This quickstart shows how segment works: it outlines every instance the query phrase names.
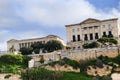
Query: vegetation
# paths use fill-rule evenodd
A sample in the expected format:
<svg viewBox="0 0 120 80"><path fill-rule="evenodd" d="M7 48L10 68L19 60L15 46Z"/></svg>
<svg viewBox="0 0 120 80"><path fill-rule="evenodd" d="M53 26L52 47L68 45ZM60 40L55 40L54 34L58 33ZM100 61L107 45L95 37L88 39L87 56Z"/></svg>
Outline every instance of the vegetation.
<svg viewBox="0 0 120 80"><path fill-rule="evenodd" d="M52 52L56 50L60 50L64 48L63 44L60 42L55 40L52 40L48 41L45 45L44 50L46 50L48 52Z"/></svg>
<svg viewBox="0 0 120 80"><path fill-rule="evenodd" d="M38 67L40 68L36 68L28 69L26 72L22 73L22 76L23 80L92 80L92 77L90 76L85 77L87 76L85 75L80 73L70 72L59 72L61 71L57 72L51 71Z"/></svg>
<svg viewBox="0 0 120 80"><path fill-rule="evenodd" d="M62 72L55 72L47 70L43 68L37 67L39 68L35 68L29 69L25 72L23 72L21 76L22 76L23 80L63 80L63 79L62 75L63 77Z"/></svg>
<svg viewBox="0 0 120 80"><path fill-rule="evenodd" d="M66 58L62 59L62 60L49 63L49 65L53 66L57 64L61 65L65 65L66 64L71 66L76 69L77 68L79 68L79 62L77 62L77 61Z"/></svg>
<svg viewBox="0 0 120 80"><path fill-rule="evenodd" d="M41 42L37 42L31 45L31 47L32 47L34 52L37 54L39 54L40 50L43 50L44 49L44 45L46 45Z"/></svg>
<svg viewBox="0 0 120 80"><path fill-rule="evenodd" d="M19 73L18 69L21 68L27 68L28 64L28 62L31 58L27 56L24 56L20 54L15 55L13 54L6 54L0 57L0 73Z"/></svg>
<svg viewBox="0 0 120 80"><path fill-rule="evenodd" d="M52 52L56 50L60 50L64 48L63 44L59 41L55 40L51 40L46 43L37 42L31 45L31 47L22 47L20 50L20 51L23 55L27 55L32 54L33 51L35 54L39 54L40 50L44 53L47 52ZM51 48L51 46L52 46L52 47Z"/></svg>
<svg viewBox="0 0 120 80"><path fill-rule="evenodd" d="M95 65L96 61L96 59L90 59L88 60L81 60L79 63L80 70L82 73L86 73L86 71L89 65Z"/></svg>
<svg viewBox="0 0 120 80"><path fill-rule="evenodd" d="M24 55L32 54L33 50L33 48L31 47L22 47L21 49L20 47L20 52Z"/></svg>
<svg viewBox="0 0 120 80"><path fill-rule="evenodd" d="M98 48L99 46L98 42L93 42L91 43L87 43L83 44L83 48L87 49L88 48Z"/></svg>
<svg viewBox="0 0 120 80"><path fill-rule="evenodd" d="M99 41L97 42L106 43L118 44L118 41L116 39L107 37L103 37L97 40Z"/></svg>

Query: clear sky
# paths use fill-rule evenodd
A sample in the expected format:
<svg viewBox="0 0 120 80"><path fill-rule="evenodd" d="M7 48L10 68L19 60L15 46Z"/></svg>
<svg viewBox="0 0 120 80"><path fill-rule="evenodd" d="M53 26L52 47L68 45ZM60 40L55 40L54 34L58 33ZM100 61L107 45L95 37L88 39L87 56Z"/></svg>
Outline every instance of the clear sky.
<svg viewBox="0 0 120 80"><path fill-rule="evenodd" d="M66 36L65 25L69 24L78 23L90 17L93 18L102 19L106 19L120 17L120 0L0 0L0 50L6 50L6 45L7 47L6 41L10 40L11 39L25 39L29 38L42 37L50 34L54 34L59 36L65 40L66 42Z"/></svg>

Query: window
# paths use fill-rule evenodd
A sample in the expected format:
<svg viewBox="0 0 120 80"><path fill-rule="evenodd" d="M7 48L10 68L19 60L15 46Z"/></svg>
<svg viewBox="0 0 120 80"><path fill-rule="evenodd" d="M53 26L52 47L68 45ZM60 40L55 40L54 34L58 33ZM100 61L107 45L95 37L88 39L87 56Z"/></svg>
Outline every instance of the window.
<svg viewBox="0 0 120 80"><path fill-rule="evenodd" d="M93 34L91 32L90 36L90 40L93 40Z"/></svg>
<svg viewBox="0 0 120 80"><path fill-rule="evenodd" d="M84 40L87 41L88 39L87 34L84 35Z"/></svg>
<svg viewBox="0 0 120 80"><path fill-rule="evenodd" d="M20 42L19 47L22 48L22 44Z"/></svg>
<svg viewBox="0 0 120 80"><path fill-rule="evenodd" d="M108 32L111 36L112 32L111 31Z"/></svg>
<svg viewBox="0 0 120 80"><path fill-rule="evenodd" d="M105 25L101 26L104 28L105 28Z"/></svg>
<svg viewBox="0 0 120 80"><path fill-rule="evenodd" d="M95 33L95 39L98 39L99 38L98 33Z"/></svg>
<svg viewBox="0 0 120 80"><path fill-rule="evenodd" d="M72 32L75 32L75 29L72 29Z"/></svg>
<svg viewBox="0 0 120 80"><path fill-rule="evenodd" d="M106 35L106 32L103 32L103 35Z"/></svg>
<svg viewBox="0 0 120 80"><path fill-rule="evenodd" d="M82 28L85 30L88 28L86 27Z"/></svg>
<svg viewBox="0 0 120 80"><path fill-rule="evenodd" d="M108 29L112 29L112 27L110 23L108 26Z"/></svg>
<svg viewBox="0 0 120 80"><path fill-rule="evenodd" d="M77 28L77 31L79 31L79 28Z"/></svg>
<svg viewBox="0 0 120 80"><path fill-rule="evenodd" d="M94 26L95 29L98 29L98 26Z"/></svg>
<svg viewBox="0 0 120 80"><path fill-rule="evenodd" d="M80 41L80 35L77 35L78 41Z"/></svg>
<svg viewBox="0 0 120 80"><path fill-rule="evenodd" d="M24 47L24 43L22 43L22 47Z"/></svg>
<svg viewBox="0 0 120 80"><path fill-rule="evenodd" d="M113 37L113 35L111 31L108 32L108 37Z"/></svg>
<svg viewBox="0 0 120 80"><path fill-rule="evenodd" d="M80 49L80 46L78 46L78 49Z"/></svg>
<svg viewBox="0 0 120 80"><path fill-rule="evenodd" d="M89 29L92 29L92 26L90 26Z"/></svg>
<svg viewBox="0 0 120 80"><path fill-rule="evenodd" d="M73 36L73 42L77 41L76 40L76 38L74 34Z"/></svg>
<svg viewBox="0 0 120 80"><path fill-rule="evenodd" d="M27 47L27 43L25 43L25 47Z"/></svg>
<svg viewBox="0 0 120 80"><path fill-rule="evenodd" d="M107 37L106 32L103 32L103 36L101 37Z"/></svg>

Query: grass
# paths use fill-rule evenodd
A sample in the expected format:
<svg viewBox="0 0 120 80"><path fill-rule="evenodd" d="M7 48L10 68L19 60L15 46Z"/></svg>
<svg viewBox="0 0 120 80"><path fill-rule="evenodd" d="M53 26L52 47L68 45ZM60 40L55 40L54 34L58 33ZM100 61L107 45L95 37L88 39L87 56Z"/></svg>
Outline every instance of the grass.
<svg viewBox="0 0 120 80"><path fill-rule="evenodd" d="M69 72L64 72L63 75L63 80L92 80L93 77L82 73Z"/></svg>

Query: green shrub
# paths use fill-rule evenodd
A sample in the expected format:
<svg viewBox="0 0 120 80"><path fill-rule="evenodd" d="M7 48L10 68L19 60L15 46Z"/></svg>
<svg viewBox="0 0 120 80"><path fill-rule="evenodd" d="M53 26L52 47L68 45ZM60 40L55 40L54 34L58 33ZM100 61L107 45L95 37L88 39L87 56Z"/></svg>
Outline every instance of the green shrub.
<svg viewBox="0 0 120 80"><path fill-rule="evenodd" d="M96 64L95 65L100 68L103 68L103 64L102 60L97 59Z"/></svg>
<svg viewBox="0 0 120 80"><path fill-rule="evenodd" d="M0 62L6 63L9 64L22 64L23 60L23 55L19 54L16 55L12 54L6 54L0 57Z"/></svg>
<svg viewBox="0 0 120 80"><path fill-rule="evenodd" d="M89 65L94 65L96 61L95 59L90 59L88 60L80 60L79 64L80 70L81 72L86 73L86 71Z"/></svg>
<svg viewBox="0 0 120 80"><path fill-rule="evenodd" d="M96 42L91 42L93 43L87 43L83 44L83 48L87 49L88 48L98 48L99 46L100 45Z"/></svg>
<svg viewBox="0 0 120 80"><path fill-rule="evenodd" d="M118 44L118 41L116 39L107 37L103 37L101 38L100 38L96 41L103 43L109 42L108 43Z"/></svg>
<svg viewBox="0 0 120 80"><path fill-rule="evenodd" d="M62 77L62 75L63 77L62 72L55 72L47 70L43 68L37 67L39 68L32 68L25 71L27 72L23 72L21 75L22 79L25 80L63 80Z"/></svg>
<svg viewBox="0 0 120 80"><path fill-rule="evenodd" d="M109 42L114 44L118 44L118 41L112 38L110 38Z"/></svg>
<svg viewBox="0 0 120 80"><path fill-rule="evenodd" d="M23 65L27 66L28 64L28 62L31 58L27 56L25 56L21 54L13 55L15 54L4 54L6 55L2 55L0 58L0 62L3 63L13 65L11 64L18 65Z"/></svg>

